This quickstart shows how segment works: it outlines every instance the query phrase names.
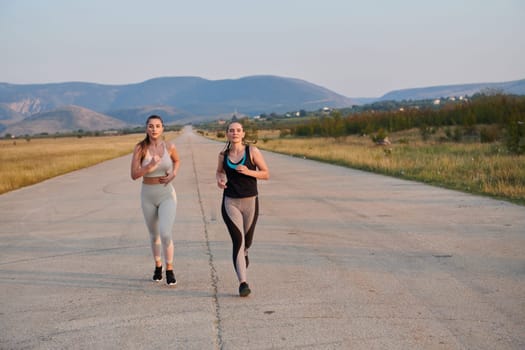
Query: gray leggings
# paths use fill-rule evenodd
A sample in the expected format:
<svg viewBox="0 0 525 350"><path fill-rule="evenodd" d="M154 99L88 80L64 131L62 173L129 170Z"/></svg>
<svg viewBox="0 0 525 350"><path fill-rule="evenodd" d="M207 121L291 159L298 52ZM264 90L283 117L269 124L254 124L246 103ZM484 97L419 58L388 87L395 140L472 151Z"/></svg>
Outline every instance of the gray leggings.
<svg viewBox="0 0 525 350"><path fill-rule="evenodd" d="M259 204L258 197L236 198L231 198L224 195L222 203L222 216L230 234L233 246L232 258L234 266L239 282L246 282L247 274L245 257L252 243L255 228L258 217Z"/></svg>
<svg viewBox="0 0 525 350"><path fill-rule="evenodd" d="M173 262L173 248L172 231L176 216L177 198L175 190L171 184L166 185L160 184L142 184L141 197L141 204L146 225L150 235L152 252L155 260L160 262L161 258L161 243L163 248L164 258L167 264Z"/></svg>

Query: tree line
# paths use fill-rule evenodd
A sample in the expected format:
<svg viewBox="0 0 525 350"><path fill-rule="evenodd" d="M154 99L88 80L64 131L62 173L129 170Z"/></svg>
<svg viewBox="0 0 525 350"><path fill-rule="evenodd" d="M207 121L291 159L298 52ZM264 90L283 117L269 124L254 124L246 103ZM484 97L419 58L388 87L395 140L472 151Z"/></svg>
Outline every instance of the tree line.
<svg viewBox="0 0 525 350"><path fill-rule="evenodd" d="M383 111L368 110L343 116L341 111L335 110L327 116L312 119L290 128L289 133L294 136L310 137L314 136L331 137L341 137L349 135L371 135L375 133L385 134L415 128L419 128L423 137L432 128L447 128L447 134L453 140L458 141L465 135L478 137L481 142L504 141L510 152L520 154L525 152L525 96L497 94L493 95L477 94L468 99L453 103L445 104L439 108L424 107L420 108L415 107L411 108Z"/></svg>

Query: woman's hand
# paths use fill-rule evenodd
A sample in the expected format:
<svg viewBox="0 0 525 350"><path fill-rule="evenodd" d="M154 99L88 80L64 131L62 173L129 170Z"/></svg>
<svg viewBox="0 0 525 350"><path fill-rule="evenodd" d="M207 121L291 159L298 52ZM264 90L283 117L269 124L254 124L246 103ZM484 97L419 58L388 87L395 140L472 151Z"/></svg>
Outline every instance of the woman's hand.
<svg viewBox="0 0 525 350"><path fill-rule="evenodd" d="M159 183L167 185L169 183L175 178L176 174L173 172L166 172L166 175L162 177L159 178Z"/></svg>
<svg viewBox="0 0 525 350"><path fill-rule="evenodd" d="M226 185L226 181L225 179L221 179L217 181L217 184L220 189L224 189L228 187Z"/></svg>
<svg viewBox="0 0 525 350"><path fill-rule="evenodd" d="M151 172L155 170L158 166L161 160L161 159L158 155L154 155L151 160L148 164L148 172Z"/></svg>
<svg viewBox="0 0 525 350"><path fill-rule="evenodd" d="M247 166L243 165L238 165L236 168L236 170L237 172L245 175L249 175L250 170Z"/></svg>
<svg viewBox="0 0 525 350"><path fill-rule="evenodd" d="M221 173L217 172L216 177L217 182L217 186L221 189L224 189L228 187L226 185L227 179L224 173Z"/></svg>

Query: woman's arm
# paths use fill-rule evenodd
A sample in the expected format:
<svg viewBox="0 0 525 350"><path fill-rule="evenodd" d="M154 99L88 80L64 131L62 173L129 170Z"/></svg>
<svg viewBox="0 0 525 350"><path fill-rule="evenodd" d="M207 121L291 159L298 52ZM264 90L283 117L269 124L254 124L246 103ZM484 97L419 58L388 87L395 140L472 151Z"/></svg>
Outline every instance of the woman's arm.
<svg viewBox="0 0 525 350"><path fill-rule="evenodd" d="M216 176L217 184L219 188L224 189L227 187L226 184L226 174L224 168L223 169L224 153L220 151L218 158L218 163L216 172Z"/></svg>
<svg viewBox="0 0 525 350"><path fill-rule="evenodd" d="M141 155L142 151L140 145L136 145L132 156L131 169L131 179L135 180L154 170L160 162L160 157L156 156L152 158L150 162L146 166L142 166L141 161Z"/></svg>
<svg viewBox="0 0 525 350"><path fill-rule="evenodd" d="M132 156L131 169L131 177L134 181L135 180L141 177L151 170L148 167L151 163L146 167L142 167L140 159L141 157L141 149L140 145L136 145Z"/></svg>
<svg viewBox="0 0 525 350"><path fill-rule="evenodd" d="M171 172L167 172L165 176L161 177L159 180L160 183L168 184L170 182L176 177L178 170L180 166L180 159L176 148L174 144L167 142L166 143L166 147L170 157L172 161L172 168Z"/></svg>
<svg viewBox="0 0 525 350"><path fill-rule="evenodd" d="M251 176L261 180L268 180L270 176L269 170L262 154L258 148L254 146L250 146L250 153L253 162L256 166L256 170L252 170L248 169L245 165L239 165L236 169L238 172L248 176Z"/></svg>
<svg viewBox="0 0 525 350"><path fill-rule="evenodd" d="M180 166L180 159L176 148L174 144L168 143L170 157L171 157L173 163L172 174L173 172L173 177L175 177L177 173Z"/></svg>

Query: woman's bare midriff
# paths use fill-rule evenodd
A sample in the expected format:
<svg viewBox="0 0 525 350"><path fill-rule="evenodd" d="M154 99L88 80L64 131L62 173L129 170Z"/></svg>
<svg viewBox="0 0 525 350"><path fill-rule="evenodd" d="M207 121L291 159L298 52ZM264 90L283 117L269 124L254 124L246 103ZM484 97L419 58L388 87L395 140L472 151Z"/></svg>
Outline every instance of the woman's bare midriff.
<svg viewBox="0 0 525 350"><path fill-rule="evenodd" d="M161 184L160 182L160 178L162 177L143 177L143 183L146 184Z"/></svg>

